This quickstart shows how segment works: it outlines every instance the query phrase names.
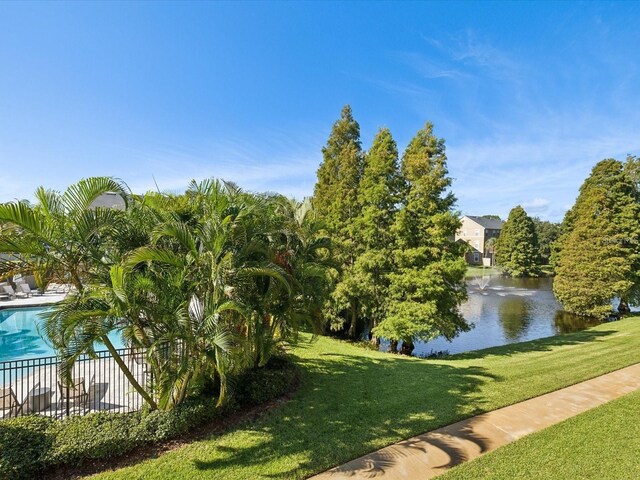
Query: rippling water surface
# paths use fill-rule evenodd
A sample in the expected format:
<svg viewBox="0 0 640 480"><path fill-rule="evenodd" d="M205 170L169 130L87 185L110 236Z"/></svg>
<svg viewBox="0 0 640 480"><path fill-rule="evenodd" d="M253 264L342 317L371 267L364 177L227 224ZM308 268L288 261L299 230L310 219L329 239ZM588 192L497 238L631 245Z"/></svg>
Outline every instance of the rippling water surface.
<svg viewBox="0 0 640 480"><path fill-rule="evenodd" d="M452 354L541 338L579 330L595 325L582 318L566 313L555 299L552 290L553 278L531 278L521 279L493 276L473 279L468 283L468 301L462 305L461 310L465 319L474 326L469 332L462 333L450 343L442 337L428 342L417 342L414 355L424 356L434 352L445 351ZM381 348L386 350L387 344L383 343Z"/></svg>

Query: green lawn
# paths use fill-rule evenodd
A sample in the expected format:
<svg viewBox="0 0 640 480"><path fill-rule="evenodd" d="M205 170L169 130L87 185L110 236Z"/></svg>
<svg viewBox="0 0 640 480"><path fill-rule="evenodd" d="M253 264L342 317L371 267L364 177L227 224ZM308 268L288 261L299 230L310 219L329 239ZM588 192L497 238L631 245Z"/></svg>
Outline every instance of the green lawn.
<svg viewBox="0 0 640 480"><path fill-rule="evenodd" d="M468 266L466 273L466 278L474 278L479 276L481 277L484 275L499 275L502 273L498 268L491 267Z"/></svg>
<svg viewBox="0 0 640 480"><path fill-rule="evenodd" d="M441 477L443 480L508 479L629 479L640 477L640 444L640 392L635 392L517 441L466 464L460 465Z"/></svg>
<svg viewBox="0 0 640 480"><path fill-rule="evenodd" d="M640 320L627 319L568 335L459 355L445 360L424 360L381 353L322 337L317 342L300 344L293 352L304 371L300 389L291 401L254 422L243 424L222 435L195 442L178 450L124 469L102 474L97 478L140 479L178 479L213 478L236 479L272 478L303 478L399 440L458 421L463 418L518 402L640 361Z"/></svg>

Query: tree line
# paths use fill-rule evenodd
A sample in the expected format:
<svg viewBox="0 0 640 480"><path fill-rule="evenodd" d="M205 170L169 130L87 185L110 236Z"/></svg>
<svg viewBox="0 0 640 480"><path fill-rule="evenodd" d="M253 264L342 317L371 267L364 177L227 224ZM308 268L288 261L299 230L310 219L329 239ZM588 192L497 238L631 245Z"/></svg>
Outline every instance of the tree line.
<svg viewBox="0 0 640 480"><path fill-rule="evenodd" d="M411 354L416 339L427 340L442 335L450 339L469 327L457 308L467 298L464 278L466 266L462 257L463 247L454 241L454 235L460 225L459 215L454 209L456 199L451 191L444 140L434 134L432 124L428 123L412 139L400 159L397 146L388 128L378 130L368 151L362 149L359 125L353 117L350 106L345 106L333 127L323 153L312 200L314 208L334 246L334 257L338 267L335 287L324 307L329 331L338 332L351 338L358 338L366 331L374 343L381 337L390 341L390 349L394 353L402 341L401 353Z"/></svg>
<svg viewBox="0 0 640 480"><path fill-rule="evenodd" d="M520 205L512 209L495 246L497 264L510 276L536 276L540 274L540 266L548 262L555 275L553 288L556 297L567 311L578 315L603 318L612 314L612 303L616 298L619 312L627 313L630 305L639 305L640 298L640 158L629 155L625 161L606 159L596 164L580 188L578 197L560 225L530 218Z"/></svg>
<svg viewBox="0 0 640 480"><path fill-rule="evenodd" d="M515 277L535 277L541 275L543 267L550 267L551 261L551 253L554 243L560 237L560 224L529 216L522 206L518 205L511 210L498 238L490 238L484 248L495 253L496 264L500 266L505 274Z"/></svg>

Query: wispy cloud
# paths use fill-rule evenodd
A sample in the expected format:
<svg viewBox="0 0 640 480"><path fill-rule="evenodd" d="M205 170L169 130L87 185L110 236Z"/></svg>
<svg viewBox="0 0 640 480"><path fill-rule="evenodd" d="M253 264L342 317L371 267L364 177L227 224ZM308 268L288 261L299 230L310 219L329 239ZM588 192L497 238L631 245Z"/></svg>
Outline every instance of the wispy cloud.
<svg viewBox="0 0 640 480"><path fill-rule="evenodd" d="M455 80L466 79L472 77L471 72L466 72L451 65L431 59L423 54L414 52L392 52L392 56L418 73L424 78L431 79L437 79L439 78Z"/></svg>
<svg viewBox="0 0 640 480"><path fill-rule="evenodd" d="M592 49L592 56L586 59L583 55L528 57L517 54L508 47L500 46L486 37L470 30L438 38L423 36L424 48L409 52L393 52L390 59L410 69L411 74L401 79L391 77L370 79L388 93L405 99L420 113L436 119L436 132L447 139L450 173L455 178L453 189L459 200L459 207L466 213L497 213L504 216L516 204L527 205L533 214L558 221L574 200L579 186L597 161L610 157L624 158L625 153L640 152L640 114L631 98L640 101L637 89L640 62L618 59L612 65L611 52L605 48ZM600 65L606 65L612 76L610 84L602 83Z"/></svg>
<svg viewBox="0 0 640 480"><path fill-rule="evenodd" d="M132 162L144 166L140 169L144 174L132 174L129 181L132 190L141 192L156 188L156 183L162 191L182 191L191 179L200 179L214 177L238 183L244 189L254 191L274 191L299 198L309 195L313 190L316 169L321 160L320 143L316 141L304 144L294 141L288 136L273 132L269 145L259 145L228 138L222 141L217 141L200 148L174 146L150 147L131 153Z"/></svg>

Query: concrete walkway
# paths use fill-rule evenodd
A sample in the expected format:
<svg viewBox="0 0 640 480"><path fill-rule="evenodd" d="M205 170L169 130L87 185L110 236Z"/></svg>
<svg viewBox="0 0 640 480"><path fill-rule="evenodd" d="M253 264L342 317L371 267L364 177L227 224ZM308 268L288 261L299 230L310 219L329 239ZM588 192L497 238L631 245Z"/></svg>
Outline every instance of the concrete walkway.
<svg viewBox="0 0 640 480"><path fill-rule="evenodd" d="M507 407L470 418L459 422L389 446L313 477L314 480L363 479L429 479L441 474L451 467L470 460L504 445L634 391L640 388L640 364L636 364L617 371Z"/></svg>

